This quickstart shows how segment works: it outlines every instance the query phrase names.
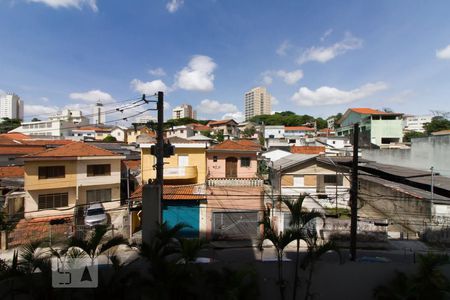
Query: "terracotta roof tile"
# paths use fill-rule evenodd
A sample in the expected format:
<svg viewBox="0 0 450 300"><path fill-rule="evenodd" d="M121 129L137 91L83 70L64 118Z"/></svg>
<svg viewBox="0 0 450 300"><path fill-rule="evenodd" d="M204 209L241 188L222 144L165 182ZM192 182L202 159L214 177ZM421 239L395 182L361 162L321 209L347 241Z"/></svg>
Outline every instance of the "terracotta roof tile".
<svg viewBox="0 0 450 300"><path fill-rule="evenodd" d="M74 142L54 149L50 149L43 152L27 156L31 158L42 158L63 157L78 157L101 156L118 156L119 154L100 148L87 144L83 142Z"/></svg>
<svg viewBox="0 0 450 300"><path fill-rule="evenodd" d="M141 166L141 160L122 160L122 164L128 169L139 169Z"/></svg>
<svg viewBox="0 0 450 300"><path fill-rule="evenodd" d="M377 115L384 115L395 114L399 114L397 113L391 113L378 110L369 108L350 108L350 110L351 110L358 113L362 114Z"/></svg>
<svg viewBox="0 0 450 300"><path fill-rule="evenodd" d="M325 147L323 146L291 146L291 153L296 154L320 154L325 152Z"/></svg>
<svg viewBox="0 0 450 300"><path fill-rule="evenodd" d="M163 190L163 200L199 200L206 199L206 190L204 185L200 185L196 184L197 185L164 185ZM130 199L135 200L142 200L142 196L143 184L134 191L130 197Z"/></svg>
<svg viewBox="0 0 450 300"><path fill-rule="evenodd" d="M229 150L242 151L254 151L256 152L261 150L261 146L257 143L252 140L227 140L217 145L213 146L212 146L210 150L215 151L222 150L231 151Z"/></svg>
<svg viewBox="0 0 450 300"><path fill-rule="evenodd" d="M30 136L22 133L16 132L12 132L8 133L0 134L0 137L4 137L3 138L19 140L26 139L30 139Z"/></svg>
<svg viewBox="0 0 450 300"><path fill-rule="evenodd" d="M24 170L23 166L7 166L5 167L0 167L0 178L19 178L24 177Z"/></svg>
<svg viewBox="0 0 450 300"><path fill-rule="evenodd" d="M108 132L112 130L109 128L103 128L91 126L85 126L83 127L82 127L75 129L71 130L74 131L101 131L105 132L103 131L108 131Z"/></svg>
<svg viewBox="0 0 450 300"><path fill-rule="evenodd" d="M226 124L230 122L233 122L237 124L237 122L232 119L228 119L224 120L220 120L207 122L209 123L206 125L210 126L213 125L213 126L217 125L221 125Z"/></svg>
<svg viewBox="0 0 450 300"><path fill-rule="evenodd" d="M13 155L17 156L28 155L37 153L41 152L45 150L45 146L30 146L22 145L18 144L20 145L0 145L0 155Z"/></svg>
<svg viewBox="0 0 450 300"><path fill-rule="evenodd" d="M304 126L285 126L285 131L315 131L315 129L310 127Z"/></svg>

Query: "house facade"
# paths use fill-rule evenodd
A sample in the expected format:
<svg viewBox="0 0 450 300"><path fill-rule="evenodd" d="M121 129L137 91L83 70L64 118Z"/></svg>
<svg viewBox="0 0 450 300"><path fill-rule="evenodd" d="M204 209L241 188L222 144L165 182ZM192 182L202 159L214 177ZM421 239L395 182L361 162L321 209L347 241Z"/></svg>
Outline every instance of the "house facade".
<svg viewBox="0 0 450 300"><path fill-rule="evenodd" d="M27 156L24 160L24 189L26 193L25 200L25 218L30 219L32 218L74 214L74 207L96 202L102 202L106 210L120 206L120 177L121 169L120 162L124 157L107 150L102 149L80 142L75 142L63 146Z"/></svg>
<svg viewBox="0 0 450 300"><path fill-rule="evenodd" d="M232 138L238 138L239 136L238 123L232 119L226 119L228 120L210 121L207 125L216 135L217 133L222 132L226 140L228 138L234 139Z"/></svg>

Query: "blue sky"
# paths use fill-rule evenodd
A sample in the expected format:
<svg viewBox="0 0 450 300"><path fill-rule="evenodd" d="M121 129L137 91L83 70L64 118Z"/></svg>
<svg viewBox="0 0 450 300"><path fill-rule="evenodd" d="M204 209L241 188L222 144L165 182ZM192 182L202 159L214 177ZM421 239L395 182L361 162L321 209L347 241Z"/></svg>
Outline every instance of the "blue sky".
<svg viewBox="0 0 450 300"><path fill-rule="evenodd" d="M396 111L415 114L429 114L431 109L449 111L450 95L450 2L446 1L353 1L183 0L131 0L127 1L85 0L0 0L0 91L18 93L24 100L26 117L52 112L64 107L79 107L85 109L99 98L113 106L115 102L139 97L143 92L151 94L158 90L166 90L166 103L172 107L182 103L191 103L198 111L199 117L211 119L231 116L239 118L242 114L244 92L254 86L266 85L275 99L274 111L291 110L297 113L325 117L353 107L391 108Z"/></svg>

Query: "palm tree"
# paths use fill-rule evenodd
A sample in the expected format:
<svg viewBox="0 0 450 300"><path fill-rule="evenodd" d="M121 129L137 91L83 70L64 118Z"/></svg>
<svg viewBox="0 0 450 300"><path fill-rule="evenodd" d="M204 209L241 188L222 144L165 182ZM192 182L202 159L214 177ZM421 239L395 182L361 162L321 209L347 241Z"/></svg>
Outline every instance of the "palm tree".
<svg viewBox="0 0 450 300"><path fill-rule="evenodd" d="M291 219L289 225L291 230L295 232L296 240L296 253L294 275L293 300L295 300L297 296L297 290L299 283L298 271L299 267L300 240L304 239L306 227L311 225L311 221L317 219L315 218L320 218L324 219L324 215L319 212L314 210L310 211L306 211L303 207L303 202L307 195L308 194L301 194L294 202L289 199L283 199L283 203L287 206L289 210L291 215Z"/></svg>
<svg viewBox="0 0 450 300"><path fill-rule="evenodd" d="M290 229L283 231L278 231L272 223L270 217L269 211L265 211L262 221L259 223L263 225L263 232L260 244L261 248L264 240L268 240L271 241L275 248L277 256L278 275L278 279L277 284L279 288L281 300L285 298L285 290L288 282L284 279L283 272L283 262L284 250L288 244L295 240L299 237L296 232Z"/></svg>

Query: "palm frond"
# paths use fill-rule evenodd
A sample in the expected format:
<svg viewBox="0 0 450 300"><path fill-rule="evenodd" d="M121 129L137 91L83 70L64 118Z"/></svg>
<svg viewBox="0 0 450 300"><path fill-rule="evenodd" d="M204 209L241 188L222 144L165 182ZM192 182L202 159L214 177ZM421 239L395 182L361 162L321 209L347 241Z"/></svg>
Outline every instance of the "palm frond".
<svg viewBox="0 0 450 300"><path fill-rule="evenodd" d="M128 240L123 237L124 236L118 235L108 240L104 243L100 245L98 252L99 253L103 253L108 250L116 246L123 245L128 245Z"/></svg>

